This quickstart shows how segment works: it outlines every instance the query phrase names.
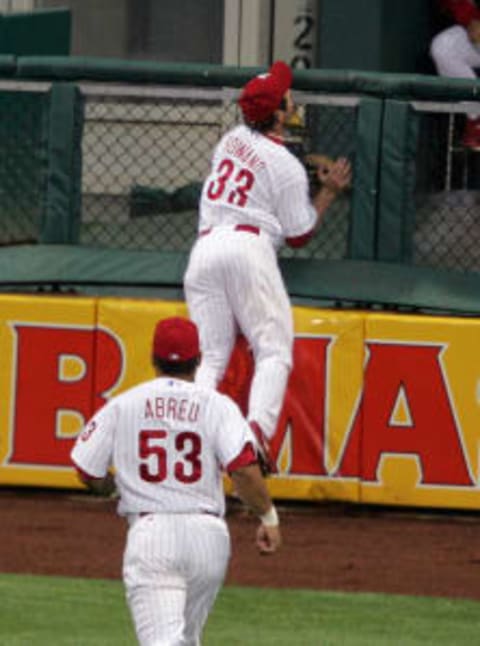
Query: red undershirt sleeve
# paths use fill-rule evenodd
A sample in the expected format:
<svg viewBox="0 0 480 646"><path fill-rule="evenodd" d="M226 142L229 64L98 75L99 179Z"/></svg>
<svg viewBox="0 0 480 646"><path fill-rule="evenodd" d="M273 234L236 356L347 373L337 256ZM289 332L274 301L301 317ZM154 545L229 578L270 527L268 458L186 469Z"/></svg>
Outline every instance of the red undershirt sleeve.
<svg viewBox="0 0 480 646"><path fill-rule="evenodd" d="M287 245L293 248L297 248L302 247L307 244L314 234L314 230L313 229L308 232L299 236L289 237L285 239Z"/></svg>
<svg viewBox="0 0 480 646"><path fill-rule="evenodd" d="M227 465L226 470L229 474L230 473L240 468L245 467L258 462L257 456L253 446L251 442L247 442L238 456Z"/></svg>

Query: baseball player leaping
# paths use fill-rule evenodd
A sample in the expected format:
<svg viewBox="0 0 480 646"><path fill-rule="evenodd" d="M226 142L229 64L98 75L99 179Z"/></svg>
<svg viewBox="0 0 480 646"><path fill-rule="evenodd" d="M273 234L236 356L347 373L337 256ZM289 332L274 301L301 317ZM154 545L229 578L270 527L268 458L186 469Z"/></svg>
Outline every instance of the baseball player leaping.
<svg viewBox="0 0 480 646"><path fill-rule="evenodd" d="M281 541L277 512L269 496L257 462L254 436L235 403L225 396L192 383L200 357L197 327L188 319L172 318L158 322L154 335L152 357L157 377L133 388L112 399L94 415L76 441L71 456L82 481L93 490L104 493L112 492L116 484L119 495L118 513L127 517L129 523L128 538L124 554L123 577L139 643L143 646L198 646L205 622L224 578L230 553L230 539L224 516L222 468L230 474L240 498L259 516L261 522L257 531L257 546L262 554L275 553ZM115 476L108 470L112 465Z"/></svg>
<svg viewBox="0 0 480 646"><path fill-rule="evenodd" d="M303 246L313 235L325 212L337 196L351 182L351 165L344 157L337 160L326 175L321 171L322 187L310 202L307 174L303 165L283 144L286 124L295 111L291 95L292 71L283 61L276 61L268 72L250 80L242 90L239 101L245 123L235 127L224 135L214 151L210 173L206 179L201 195L198 238L193 246L184 279L184 291L190 315L199 327L202 352L202 360L197 376L197 383L216 388L224 373L239 330L246 337L254 355L255 369L250 391L248 417L264 459L267 470L276 470L269 456L269 441L275 432L292 363L293 325L289 299L278 267L276 251L283 242L293 247Z"/></svg>

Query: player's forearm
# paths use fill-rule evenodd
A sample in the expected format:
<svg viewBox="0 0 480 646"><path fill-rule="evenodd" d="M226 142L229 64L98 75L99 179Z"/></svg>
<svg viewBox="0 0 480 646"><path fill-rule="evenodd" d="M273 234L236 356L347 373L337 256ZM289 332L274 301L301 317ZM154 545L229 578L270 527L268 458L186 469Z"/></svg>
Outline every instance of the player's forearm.
<svg viewBox="0 0 480 646"><path fill-rule="evenodd" d="M237 493L245 504L259 517L263 516L271 510L273 504L264 479L257 464L253 464L239 469L231 473L231 476Z"/></svg>
<svg viewBox="0 0 480 646"><path fill-rule="evenodd" d="M315 226L315 230L319 227L327 210L335 200L338 194L338 191L327 186L323 186L317 193L313 199L313 205L317 213L317 220Z"/></svg>
<svg viewBox="0 0 480 646"><path fill-rule="evenodd" d="M341 157L334 162L328 167L320 166L318 170L318 178L322 185L321 189L317 192L312 201L317 213L316 229L321 223L325 213L338 196L351 185L352 175L352 170L351 165L347 158Z"/></svg>

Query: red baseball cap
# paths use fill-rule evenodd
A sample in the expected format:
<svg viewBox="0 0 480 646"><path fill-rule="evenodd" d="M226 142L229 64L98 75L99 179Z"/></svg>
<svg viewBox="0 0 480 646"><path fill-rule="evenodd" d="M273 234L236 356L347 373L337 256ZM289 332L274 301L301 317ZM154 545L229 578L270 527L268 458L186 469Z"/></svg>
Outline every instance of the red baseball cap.
<svg viewBox="0 0 480 646"><path fill-rule="evenodd" d="M190 360L200 355L199 338L197 327L193 322L185 318L179 317L172 317L160 321L156 324L153 341L153 354L156 358L167 361L176 362L181 362Z"/></svg>
<svg viewBox="0 0 480 646"><path fill-rule="evenodd" d="M282 61L276 61L272 65L267 73L258 75L249 81L244 87L238 101L244 117L247 122L258 123L267 120L278 109L285 94L291 86L293 77L292 71L289 65Z"/></svg>

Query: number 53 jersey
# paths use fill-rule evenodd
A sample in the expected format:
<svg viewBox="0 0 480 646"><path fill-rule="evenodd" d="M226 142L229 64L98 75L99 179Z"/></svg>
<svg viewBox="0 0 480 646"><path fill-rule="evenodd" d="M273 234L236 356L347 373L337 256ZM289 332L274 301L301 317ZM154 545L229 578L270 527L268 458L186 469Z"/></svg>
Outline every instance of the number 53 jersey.
<svg viewBox="0 0 480 646"><path fill-rule="evenodd" d="M300 236L312 230L316 220L316 213L310 201L307 175L305 169L299 161L283 144L281 139L264 135L240 124L225 134L218 144L214 152L210 172L203 186L200 205L199 232L216 227L246 224L258 227L269 236L274 247L279 248L285 239Z"/></svg>
<svg viewBox="0 0 480 646"><path fill-rule="evenodd" d="M255 441L249 426L232 400L221 394L186 381L167 377L160 377L136 386L113 398L92 417L78 437L71 453L71 458L75 466L90 477L103 478L110 467L114 468L116 485L120 496L118 510L119 515L143 512L172 513L208 513L224 516L224 502L222 469L231 470L250 464L256 460L253 448Z"/></svg>

